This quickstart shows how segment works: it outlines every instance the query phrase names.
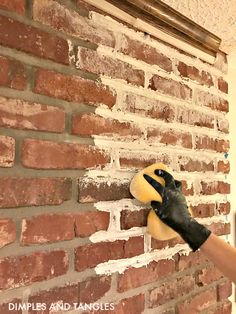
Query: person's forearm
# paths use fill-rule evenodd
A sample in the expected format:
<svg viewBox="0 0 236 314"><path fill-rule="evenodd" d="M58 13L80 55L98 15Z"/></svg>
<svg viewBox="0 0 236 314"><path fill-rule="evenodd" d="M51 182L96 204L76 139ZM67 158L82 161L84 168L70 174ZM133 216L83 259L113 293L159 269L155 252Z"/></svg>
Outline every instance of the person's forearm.
<svg viewBox="0 0 236 314"><path fill-rule="evenodd" d="M200 249L216 266L222 273L232 281L236 284L236 248L234 248L224 241L212 233L209 237L201 247Z"/></svg>

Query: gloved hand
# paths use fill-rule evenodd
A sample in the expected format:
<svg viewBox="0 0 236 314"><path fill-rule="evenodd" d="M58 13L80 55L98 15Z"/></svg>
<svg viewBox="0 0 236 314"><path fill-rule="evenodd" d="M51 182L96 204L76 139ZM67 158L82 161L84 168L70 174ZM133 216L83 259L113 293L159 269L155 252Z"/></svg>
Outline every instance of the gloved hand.
<svg viewBox="0 0 236 314"><path fill-rule="evenodd" d="M180 181L174 180L173 176L164 170L158 170L158 169L154 171L156 175L162 177L165 181L165 187L151 177L145 174L143 175L147 182L153 186L157 192L161 195L162 199L162 203L156 201L152 201L151 205L158 217L166 224L179 234L185 242L187 242L191 249L195 252L205 242L211 233L206 227L200 224L193 218L191 216L189 212L185 197L182 193L182 185Z"/></svg>

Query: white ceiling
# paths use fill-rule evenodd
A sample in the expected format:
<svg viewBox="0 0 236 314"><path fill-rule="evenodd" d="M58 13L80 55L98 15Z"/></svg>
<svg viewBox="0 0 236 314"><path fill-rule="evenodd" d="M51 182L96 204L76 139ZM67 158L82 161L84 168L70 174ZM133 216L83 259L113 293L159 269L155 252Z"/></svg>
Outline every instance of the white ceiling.
<svg viewBox="0 0 236 314"><path fill-rule="evenodd" d="M206 29L213 33L222 39L220 49L229 54L236 55L236 0L161 0L200 25Z"/></svg>

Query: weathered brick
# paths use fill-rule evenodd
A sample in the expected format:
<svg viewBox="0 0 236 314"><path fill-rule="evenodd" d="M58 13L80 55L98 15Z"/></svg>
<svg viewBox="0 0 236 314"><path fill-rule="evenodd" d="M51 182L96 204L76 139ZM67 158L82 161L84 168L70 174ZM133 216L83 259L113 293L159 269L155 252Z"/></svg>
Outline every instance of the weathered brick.
<svg viewBox="0 0 236 314"><path fill-rule="evenodd" d="M203 268L199 271L197 271L196 276L196 281L199 286L204 286L212 283L212 282L220 280L222 277L223 279L223 274L215 267L211 267L209 268Z"/></svg>
<svg viewBox="0 0 236 314"><path fill-rule="evenodd" d="M224 112L228 112L229 110L229 104L227 100L203 91L198 91L197 94L196 99L196 103L200 105L206 106L214 110L216 110Z"/></svg>
<svg viewBox="0 0 236 314"><path fill-rule="evenodd" d="M8 218L1 218L0 221L0 248L12 243L16 240L16 228L15 224L12 219Z"/></svg>
<svg viewBox="0 0 236 314"><path fill-rule="evenodd" d="M215 207L216 207L214 203L209 203L211 204L200 204L193 206L191 206L191 210L192 210L194 218L195 217L199 217L203 218L210 217L214 216L215 212Z"/></svg>
<svg viewBox="0 0 236 314"><path fill-rule="evenodd" d="M68 303L73 309L73 303L78 303L78 293L79 291L78 284L73 284L71 285L67 285L62 287L58 287L51 289L47 291L41 291L30 296L29 297L28 302L31 304L44 304L46 308L47 309L43 310L43 314L49 314L53 311L49 309L52 304L57 304ZM28 314L35 314L36 310L30 309Z"/></svg>
<svg viewBox="0 0 236 314"><path fill-rule="evenodd" d="M229 194L230 192L230 184L227 183L222 181L207 182L201 181L201 194L206 195L212 195L217 193L224 194Z"/></svg>
<svg viewBox="0 0 236 314"><path fill-rule="evenodd" d="M50 243L60 241L71 240L75 237L74 226L74 220L72 215L68 214L42 214L44 215L35 216L31 218L22 220L21 245L37 244Z"/></svg>
<svg viewBox="0 0 236 314"><path fill-rule="evenodd" d="M0 135L0 167L11 167L14 165L15 155L15 139L12 139L14 138L8 136L4 136Z"/></svg>
<svg viewBox="0 0 236 314"><path fill-rule="evenodd" d="M125 270L124 273L118 275L118 284L117 288L118 292L123 292L127 290L136 288L137 287L143 286L149 283L155 282L160 279L174 272L175 268L175 261L173 260L161 260L157 262L155 261L154 261L145 266L143 266L139 268L133 268L131 267Z"/></svg>
<svg viewBox="0 0 236 314"><path fill-rule="evenodd" d="M207 225L205 226L215 234L219 236L224 235L230 234L230 223L212 223L209 225Z"/></svg>
<svg viewBox="0 0 236 314"><path fill-rule="evenodd" d="M199 83L199 84L208 86L209 87L214 85L212 76L211 75L211 74L203 70L199 70L199 69L193 66L186 65L185 63L181 62L179 62L177 68L181 76L185 78L188 78Z"/></svg>
<svg viewBox="0 0 236 314"><path fill-rule="evenodd" d="M96 180L94 179L89 179L85 178L87 179L80 179L79 182L79 194L78 201L82 203L92 202L117 200L125 198L133 198L129 190L129 182L125 182L115 181L111 182L110 180L108 181L96 182Z"/></svg>
<svg viewBox="0 0 236 314"><path fill-rule="evenodd" d="M228 119L224 118L216 117L216 126L218 131L228 134L229 132L229 123Z"/></svg>
<svg viewBox="0 0 236 314"><path fill-rule="evenodd" d="M79 302L86 303L91 303L96 301L102 297L110 290L111 286L111 276L97 276L95 277L91 277L82 282L79 283Z"/></svg>
<svg viewBox="0 0 236 314"><path fill-rule="evenodd" d="M71 195L71 180L66 178L34 178L12 177L0 177L0 208L5 208L27 206L54 205L58 205L69 199Z"/></svg>
<svg viewBox="0 0 236 314"><path fill-rule="evenodd" d="M72 121L72 134L83 136L100 135L109 136L128 137L132 136L132 138L137 139L142 136L142 131L137 127L133 124L129 122L121 122L117 120L110 118L105 118L96 114L83 112L84 113L74 114Z"/></svg>
<svg viewBox="0 0 236 314"><path fill-rule="evenodd" d="M215 116L213 115L206 115L205 113L199 112L199 111L180 107L180 108L177 109L176 120L176 121L180 123L192 125L201 127L205 127L213 129L214 127L215 120Z"/></svg>
<svg viewBox="0 0 236 314"><path fill-rule="evenodd" d="M193 195L194 194L193 185L192 183L188 183L187 181L183 180L181 180L182 186L182 191L185 196Z"/></svg>
<svg viewBox="0 0 236 314"><path fill-rule="evenodd" d="M24 255L13 257L8 257L0 259L0 290L13 289L22 286L28 285L32 283L45 280L62 275L66 273L68 269L68 257L65 251L57 250L58 251L44 252L36 252L29 255Z"/></svg>
<svg viewBox="0 0 236 314"><path fill-rule="evenodd" d="M148 307L151 308L157 307L181 296L184 296L193 290L195 286L194 278L190 275L186 275L164 283L158 287L148 291Z"/></svg>
<svg viewBox="0 0 236 314"><path fill-rule="evenodd" d="M230 171L230 162L226 160L227 161L218 161L217 164L217 172L220 172L228 174Z"/></svg>
<svg viewBox="0 0 236 314"><path fill-rule="evenodd" d="M12 48L37 56L37 57L49 59L57 62L65 64L69 64L69 55L68 53L69 49L68 44L66 40L50 34L43 31L32 26L26 25L22 23L6 17L0 15L0 44Z"/></svg>
<svg viewBox="0 0 236 314"><path fill-rule="evenodd" d="M175 114L175 110L174 106L165 102L159 100L148 98L144 96L136 95L131 93L126 95L125 102L125 107L124 109L132 113L138 114L138 115L155 119L159 119L164 121L167 122L171 122L174 120Z"/></svg>
<svg viewBox="0 0 236 314"><path fill-rule="evenodd" d="M76 67L80 69L85 71L103 75L113 78L122 79L132 84L139 86L144 86L144 73L142 70L136 69L128 63L103 55L97 53L97 52L79 46L78 51L78 60L76 63Z"/></svg>
<svg viewBox="0 0 236 314"><path fill-rule="evenodd" d="M25 90L26 88L27 81L26 70L25 65L20 62L13 59L10 59L6 57L0 56L0 86L3 86L19 90Z"/></svg>
<svg viewBox="0 0 236 314"><path fill-rule="evenodd" d="M232 314L232 303L228 300L226 301L225 302L221 304L216 306L213 310L209 311L209 314Z"/></svg>
<svg viewBox="0 0 236 314"><path fill-rule="evenodd" d="M120 166L121 168L136 169L142 169L152 164L157 163L163 163L167 165L170 165L172 161L171 156L165 153L161 153L154 155L150 155L140 154L136 153L132 155L130 152L126 152L122 153L121 151L119 160Z"/></svg>
<svg viewBox="0 0 236 314"><path fill-rule="evenodd" d="M0 9L5 10L12 12L19 13L17 14L24 15L25 11L25 0L10 0L12 1L4 0L0 0Z"/></svg>
<svg viewBox="0 0 236 314"><path fill-rule="evenodd" d="M126 210L121 211L120 222L120 228L126 230L135 227L142 227L147 226L147 216L150 210L149 208L145 209L142 209L138 211L134 211Z"/></svg>
<svg viewBox="0 0 236 314"><path fill-rule="evenodd" d="M230 213L230 210L231 206L230 202L225 202L227 203L218 203L217 206L217 210L219 214L221 214L226 215Z"/></svg>
<svg viewBox="0 0 236 314"><path fill-rule="evenodd" d="M182 255L178 254L177 268L179 272L189 268L209 262L205 255L199 251L195 251L197 252L190 252L189 255Z"/></svg>
<svg viewBox="0 0 236 314"><path fill-rule="evenodd" d="M192 296L186 300L182 301L177 304L177 309L178 313L189 313L193 314L198 313L202 311L215 304L217 300L216 291L215 289L208 289L207 291L201 292L193 296Z"/></svg>
<svg viewBox="0 0 236 314"><path fill-rule="evenodd" d="M81 211L81 212L77 214L74 216L75 220L75 232L76 236L81 237L86 237L93 234L94 233L101 230L107 230L109 226L110 218L110 214L109 212L101 211Z"/></svg>
<svg viewBox="0 0 236 314"><path fill-rule="evenodd" d="M155 91L177 98L185 100L191 100L192 98L192 90L186 85L182 83L169 79L164 78L157 75L155 75L150 79L149 84L149 88L150 88Z"/></svg>
<svg viewBox="0 0 236 314"><path fill-rule="evenodd" d="M194 172L199 172L214 171L214 162L212 161L207 162L195 159L189 158L191 157L184 156L180 155L182 156L178 156L178 163L181 171Z"/></svg>
<svg viewBox="0 0 236 314"><path fill-rule="evenodd" d="M232 282L228 280L224 282L217 285L217 296L219 301L226 299L231 296L232 292Z"/></svg>
<svg viewBox="0 0 236 314"><path fill-rule="evenodd" d="M117 240L113 242L104 242L89 244L75 248L75 268L78 272L84 270L88 268L92 268L101 263L106 262L110 260L114 260L132 257L140 254L144 253L144 242L143 237L137 237L129 238L129 240Z"/></svg>
<svg viewBox="0 0 236 314"><path fill-rule="evenodd" d="M132 39L125 35L123 35L123 37L121 41L121 45L119 49L121 52L132 57L145 62L151 65L156 65L163 69L164 70L170 72L172 71L172 63L171 59L166 56L153 47L133 39Z"/></svg>
<svg viewBox="0 0 236 314"><path fill-rule="evenodd" d="M167 130L169 131L164 131L160 129L156 128L149 128L147 131L147 139L153 141L162 143L168 145L177 145L181 146L185 148L192 148L192 135L189 133L185 133L177 132L172 129Z"/></svg>
<svg viewBox="0 0 236 314"><path fill-rule="evenodd" d="M60 133L64 131L65 125L65 110L52 106L45 105L37 103L28 102L23 100L0 97L0 126L10 128L23 129L36 130L41 131L56 132Z"/></svg>
<svg viewBox="0 0 236 314"><path fill-rule="evenodd" d="M19 307L22 303L21 299L13 299L13 300L3 303L0 304L0 313L9 314L22 314L22 310L20 309L18 310ZM9 308L9 305L10 303L16 304L16 305L13 310L10 306Z"/></svg>
<svg viewBox="0 0 236 314"><path fill-rule="evenodd" d="M94 167L103 166L110 162L110 158L107 153L93 146L84 144L62 143L57 143L49 141L45 141L30 139L24 141L22 148L22 164L26 167L40 169L82 169Z"/></svg>
<svg viewBox="0 0 236 314"><path fill-rule="evenodd" d="M112 32L102 27L98 24L96 24L90 19L81 16L75 11L69 9L55 1L51 0L35 0L33 3L33 19L39 22L50 26L57 30L64 32L72 36L88 41L98 44L101 44L109 46L114 47L115 43L114 37Z"/></svg>
<svg viewBox="0 0 236 314"><path fill-rule="evenodd" d="M104 104L111 108L115 104L116 100L116 96L115 92L110 89L106 86L102 84L73 75L66 75L58 72L40 69L38 69L36 73L36 80L34 90L34 92L61 99L68 101L73 101L81 103L85 103L91 105L95 105Z"/></svg>
<svg viewBox="0 0 236 314"><path fill-rule="evenodd" d="M200 135L195 137L195 145L196 149L211 150L221 153L226 152L228 152L229 148L229 142L228 140L218 139L217 138L215 139L208 136L200 136Z"/></svg>
<svg viewBox="0 0 236 314"><path fill-rule="evenodd" d="M228 84L222 77L218 79L218 89L227 94L228 92Z"/></svg>
<svg viewBox="0 0 236 314"><path fill-rule="evenodd" d="M163 249L169 247L173 247L177 245L178 244L183 244L185 243L180 237L176 237L169 240L159 240L152 238L151 239L151 250L159 249Z"/></svg>
<svg viewBox="0 0 236 314"><path fill-rule="evenodd" d="M145 298L144 294L141 294L137 295L120 300L118 303L112 302L113 303L113 307L111 308L110 304L107 305L112 309L110 309L98 310L87 312L82 313L85 314L120 314L124 313L135 314L140 314L144 311L145 303Z"/></svg>

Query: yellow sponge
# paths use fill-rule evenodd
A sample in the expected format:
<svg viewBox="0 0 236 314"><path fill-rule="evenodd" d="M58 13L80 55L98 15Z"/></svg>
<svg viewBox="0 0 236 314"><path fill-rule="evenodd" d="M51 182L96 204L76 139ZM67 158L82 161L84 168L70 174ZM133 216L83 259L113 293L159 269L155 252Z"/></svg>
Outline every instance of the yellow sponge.
<svg viewBox="0 0 236 314"><path fill-rule="evenodd" d="M159 169L168 171L170 174L170 171L167 166L161 163L156 163L144 169L135 175L132 180L130 186L130 192L136 199L145 204L149 203L153 200L162 202L162 199L158 192L144 179L143 174L147 174L164 186L165 182L163 178L157 176L154 172L154 170ZM178 236L176 232L161 221L158 217L153 209L151 209L148 215L147 224L147 228L148 232L152 235L152 237L158 240L168 240Z"/></svg>

